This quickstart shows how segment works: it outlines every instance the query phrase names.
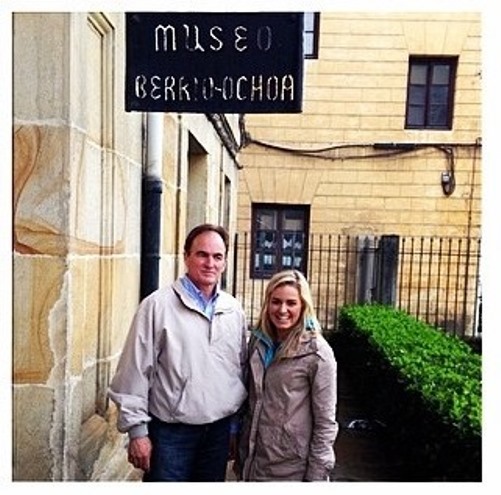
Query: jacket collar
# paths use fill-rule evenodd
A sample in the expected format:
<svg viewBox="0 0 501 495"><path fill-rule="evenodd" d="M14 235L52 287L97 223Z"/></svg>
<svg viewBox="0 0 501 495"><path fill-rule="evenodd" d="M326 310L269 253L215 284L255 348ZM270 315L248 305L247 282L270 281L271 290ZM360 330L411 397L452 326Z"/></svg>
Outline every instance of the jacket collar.
<svg viewBox="0 0 501 495"><path fill-rule="evenodd" d="M273 342L270 337L263 333L261 329L257 328L250 331L254 336L260 345L260 351L265 368L269 366L273 360L280 346ZM317 352L318 346L315 334L309 330L303 332L300 338L300 343L294 355L296 357L305 355Z"/></svg>
<svg viewBox="0 0 501 495"><path fill-rule="evenodd" d="M172 288L181 300L185 306L197 311L203 313L203 311L199 309L197 305L186 289L181 281L181 278L177 278L172 285ZM232 298L226 292L222 290L218 286L217 298L215 299L215 303L214 314L227 312L229 311L233 311L234 305L233 307Z"/></svg>

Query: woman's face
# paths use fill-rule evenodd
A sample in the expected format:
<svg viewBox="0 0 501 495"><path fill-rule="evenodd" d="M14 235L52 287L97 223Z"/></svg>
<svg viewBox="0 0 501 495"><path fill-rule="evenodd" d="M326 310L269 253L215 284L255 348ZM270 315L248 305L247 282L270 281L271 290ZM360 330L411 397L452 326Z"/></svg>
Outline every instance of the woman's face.
<svg viewBox="0 0 501 495"><path fill-rule="evenodd" d="M300 319L302 310L302 303L298 289L294 286L290 285L281 285L273 290L270 297L268 305L268 312L271 322L276 329L279 335L286 333L294 327Z"/></svg>

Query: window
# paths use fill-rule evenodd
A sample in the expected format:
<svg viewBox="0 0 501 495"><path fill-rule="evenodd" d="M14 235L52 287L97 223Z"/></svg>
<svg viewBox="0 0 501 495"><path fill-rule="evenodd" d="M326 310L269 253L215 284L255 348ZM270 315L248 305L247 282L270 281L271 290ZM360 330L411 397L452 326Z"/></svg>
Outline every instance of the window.
<svg viewBox="0 0 501 495"><path fill-rule="evenodd" d="M303 38L303 44L304 58L311 59L318 59L318 46L319 30L320 14L316 13L306 12L304 15Z"/></svg>
<svg viewBox="0 0 501 495"><path fill-rule="evenodd" d="M408 89L406 115L406 129L427 129L448 130L452 128L454 85L457 63L457 57L437 58L430 58L410 57L409 62Z"/></svg>
<svg viewBox="0 0 501 495"><path fill-rule="evenodd" d="M275 273L283 269L296 269L306 274L308 240L309 206L281 205L271 205L262 204L253 206L252 217L252 239L251 274L252 278L269 278Z"/></svg>

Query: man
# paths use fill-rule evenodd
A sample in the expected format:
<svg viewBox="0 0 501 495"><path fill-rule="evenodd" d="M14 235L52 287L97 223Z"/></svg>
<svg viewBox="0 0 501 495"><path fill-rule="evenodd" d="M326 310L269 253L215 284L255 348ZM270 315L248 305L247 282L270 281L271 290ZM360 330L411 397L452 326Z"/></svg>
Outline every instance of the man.
<svg viewBox="0 0 501 495"><path fill-rule="evenodd" d="M227 232L221 227L209 224L196 226L188 235L184 247L186 274L170 285L153 292L141 302L135 315L109 391L109 397L119 406L118 430L129 434L128 460L136 467L144 471L143 481L224 481L229 452L232 421L247 395L243 377L246 357L246 322L243 310L235 298L218 288L220 277L226 266L229 243Z"/></svg>

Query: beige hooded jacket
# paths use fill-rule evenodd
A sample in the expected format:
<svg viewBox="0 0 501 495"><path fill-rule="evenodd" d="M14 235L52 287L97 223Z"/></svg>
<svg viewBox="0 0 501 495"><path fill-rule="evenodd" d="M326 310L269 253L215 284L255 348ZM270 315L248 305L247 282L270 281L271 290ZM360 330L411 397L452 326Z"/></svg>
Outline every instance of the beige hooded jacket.
<svg viewBox="0 0 501 495"><path fill-rule="evenodd" d="M334 444L338 431L338 424L336 420L337 388L337 366L332 349L321 335L305 331L296 354L292 357L273 361L265 369L266 352L270 345L269 339L259 332L255 333L251 339L249 350L249 384L248 411L244 424L239 449L240 476L245 481L304 481L327 480L335 463Z"/></svg>

